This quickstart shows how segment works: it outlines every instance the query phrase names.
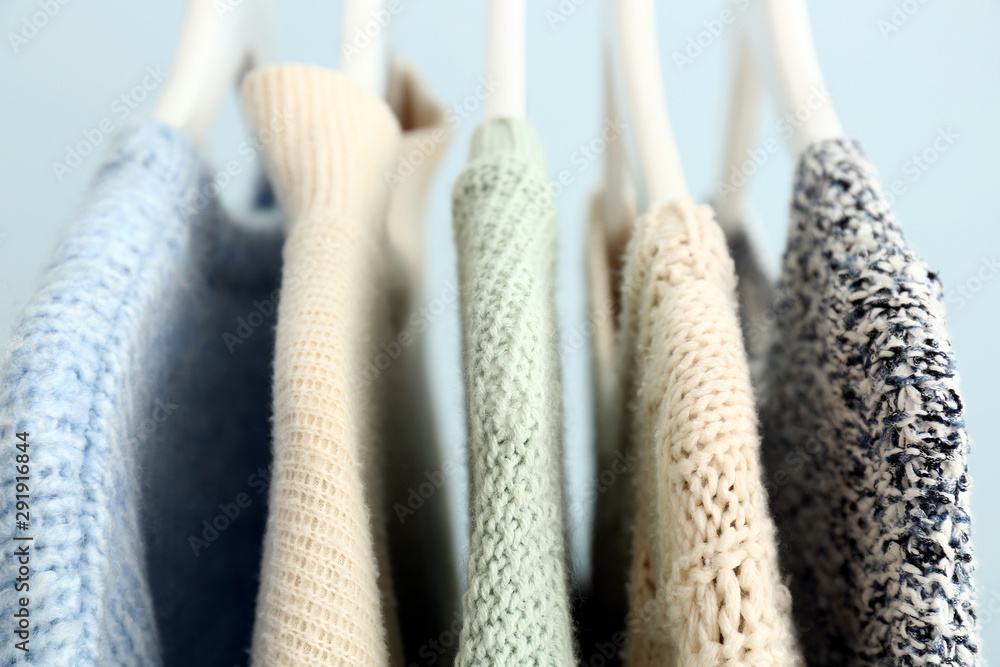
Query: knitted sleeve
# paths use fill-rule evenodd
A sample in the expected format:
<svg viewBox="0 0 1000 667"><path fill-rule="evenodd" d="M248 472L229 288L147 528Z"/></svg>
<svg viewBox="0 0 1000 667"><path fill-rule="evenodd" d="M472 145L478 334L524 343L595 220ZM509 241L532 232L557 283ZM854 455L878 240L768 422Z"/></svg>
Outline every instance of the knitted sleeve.
<svg viewBox="0 0 1000 667"><path fill-rule="evenodd" d="M531 127L521 120L499 119L485 122L474 136L469 164L453 188L453 212L458 249L469 445L472 529L464 617L457 665L566 665L575 664L568 596L562 480L560 390L553 291L556 224L553 199L539 143Z"/></svg>
<svg viewBox="0 0 1000 667"><path fill-rule="evenodd" d="M30 599L30 653L15 649L15 635L9 634L0 648L0 663L52 665L159 664L162 658L142 544L136 428L145 414L146 394L158 369L145 347L157 329L170 324L159 317L171 285L190 278L185 272L186 249L192 242L192 227L201 227L208 212L196 206L203 170L193 146L181 134L151 122L117 136L78 220L67 230L40 285L20 315L4 360L0 393L0 433L3 439L3 523L4 556L0 561L0 610L11 620L21 597ZM29 508L16 506L14 469L28 464ZM16 548L27 549L31 579L18 582ZM15 433L28 431L27 455L16 462ZM15 531L15 519L26 519L22 531ZM34 541L15 542L12 537L34 536Z"/></svg>
<svg viewBox="0 0 1000 667"><path fill-rule="evenodd" d="M798 170L787 250L778 287L780 303L767 369L762 415L765 428L767 461L773 481L772 497L782 539L787 544L797 620L804 629L802 642L815 665L874 664L921 664L974 665L978 654L973 596L969 506L968 445L957 373L946 328L940 280L909 249L875 177L875 171L855 142L841 139L815 144L803 155Z"/></svg>
<svg viewBox="0 0 1000 667"><path fill-rule="evenodd" d="M274 460L253 646L254 665L386 665L402 659L392 600L376 463L373 450L373 388L362 372L374 352L368 344L383 340L381 300L376 298L380 276L377 238L383 227L389 191L383 175L391 170L398 151L400 128L386 104L343 76L314 67L288 66L260 69L247 77L242 96L256 137L263 146L268 170L288 222L274 364Z"/></svg>
<svg viewBox="0 0 1000 667"><path fill-rule="evenodd" d="M800 663L791 623L789 593L780 583L774 530L762 481L754 397L737 315L734 270L722 233L708 209L680 200L640 218L627 252L624 274L621 358L626 369L624 387L631 441L637 449L637 508L625 659L628 665L792 665Z"/></svg>

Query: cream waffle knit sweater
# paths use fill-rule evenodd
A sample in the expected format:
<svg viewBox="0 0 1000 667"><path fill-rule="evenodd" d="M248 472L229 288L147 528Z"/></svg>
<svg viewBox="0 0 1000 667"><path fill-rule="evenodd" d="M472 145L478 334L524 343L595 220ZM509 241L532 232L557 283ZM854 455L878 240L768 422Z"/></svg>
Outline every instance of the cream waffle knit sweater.
<svg viewBox="0 0 1000 667"><path fill-rule="evenodd" d="M625 442L638 450L636 510L625 659L628 665L800 665L790 615L790 595L779 579L774 527L767 510L767 498L762 484L756 416L750 378L737 313L734 270L721 229L715 223L710 208L682 200L654 209L638 221L626 252L618 351L626 403Z"/></svg>
<svg viewBox="0 0 1000 667"><path fill-rule="evenodd" d="M374 439L377 383L367 381L363 371L389 326L384 300L375 298L384 280L382 253L389 186L384 176L394 168L400 145L400 127L388 105L342 75L307 66L282 66L253 71L243 85L243 98L250 122L264 148L265 162L279 201L288 219L274 366L274 461L252 653L254 665L397 665L402 657L387 567L387 550Z"/></svg>

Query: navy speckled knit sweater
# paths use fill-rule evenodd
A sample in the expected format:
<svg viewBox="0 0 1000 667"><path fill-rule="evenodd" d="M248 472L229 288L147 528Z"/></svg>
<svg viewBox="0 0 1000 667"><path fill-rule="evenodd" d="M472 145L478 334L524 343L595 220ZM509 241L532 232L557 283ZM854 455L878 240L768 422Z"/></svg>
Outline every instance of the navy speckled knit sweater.
<svg viewBox="0 0 1000 667"><path fill-rule="evenodd" d="M874 170L853 141L833 140L814 145L803 155L798 169L789 239L775 300L769 313L745 313L746 317L774 323L760 389L765 440L766 483L778 523L804 652L813 665L972 665L977 655L973 601L966 435L954 359L944 322L941 286L936 275L911 253L875 179Z"/></svg>

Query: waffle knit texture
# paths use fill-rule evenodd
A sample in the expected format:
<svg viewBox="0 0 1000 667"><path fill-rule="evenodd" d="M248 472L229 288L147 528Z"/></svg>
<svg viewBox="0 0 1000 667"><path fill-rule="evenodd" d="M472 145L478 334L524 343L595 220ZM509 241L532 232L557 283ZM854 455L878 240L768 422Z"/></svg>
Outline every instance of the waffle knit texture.
<svg viewBox="0 0 1000 667"><path fill-rule="evenodd" d="M274 365L274 463L252 653L254 665L399 665L403 655L393 602L377 452L374 446L377 429L379 382L366 379L365 369L389 329L386 301L376 298L385 282L382 262L389 187L384 175L392 170L400 146L400 128L388 105L344 76L315 67L289 65L260 69L247 76L241 93L251 126L263 137L275 118L291 115L292 119L269 134L264 146L265 163L279 201L288 219Z"/></svg>
<svg viewBox="0 0 1000 667"><path fill-rule="evenodd" d="M469 162L453 188L453 212L458 251L470 463L471 535L467 589L457 665L575 665L569 605L561 452L561 402L553 293L556 227L554 203L540 143L529 123L519 119L494 119L484 122L474 133Z"/></svg>
<svg viewBox="0 0 1000 667"><path fill-rule="evenodd" d="M945 325L939 278L911 253L876 179L874 169L853 140L831 140L809 147L800 161L792 206L789 239L779 284L773 344L766 365L762 409L769 488L792 578L792 590L806 654L814 665L973 665L978 654L973 598L967 458L968 446L954 360Z"/></svg>
<svg viewBox="0 0 1000 667"><path fill-rule="evenodd" d="M750 377L738 322L734 267L710 208L679 200L655 209L638 220L626 253L618 356L624 380L626 442L637 450L636 513L625 660L630 665L791 665L800 663L791 622L791 600L779 577L774 525L769 517L759 461L759 439Z"/></svg>
<svg viewBox="0 0 1000 667"><path fill-rule="evenodd" d="M278 231L252 231L229 222L211 196L209 173L190 141L179 131L151 122L127 129L114 139L107 158L98 170L81 213L67 229L40 284L20 315L4 361L0 399L0 433L4 468L14 472L15 432L28 431L30 528L17 534L34 536L34 542L11 542L15 516L13 474L2 479L4 548L0 594L3 616L11 618L21 597L30 598L31 652L16 651L12 636L0 645L0 664L77 665L81 666L138 665L244 664L250 642L264 519L269 448L270 352L282 237ZM24 543L30 550L29 588L14 590L18 561L10 553Z"/></svg>

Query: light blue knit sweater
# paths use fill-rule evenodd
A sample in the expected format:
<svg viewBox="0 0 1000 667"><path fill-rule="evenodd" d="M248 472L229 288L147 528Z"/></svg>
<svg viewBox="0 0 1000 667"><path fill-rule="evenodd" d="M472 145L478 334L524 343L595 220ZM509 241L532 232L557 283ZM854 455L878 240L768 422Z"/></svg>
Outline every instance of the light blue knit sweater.
<svg viewBox="0 0 1000 667"><path fill-rule="evenodd" d="M68 229L40 285L18 320L3 366L0 399L0 498L3 559L0 568L0 613L8 625L21 597L30 599L30 653L17 650L8 632L0 646L0 664L86 665L245 665L252 623L264 517L269 449L270 355L281 242L279 234L244 231L224 219L209 192L207 172L189 141L176 131L152 122L121 133L98 174L81 215ZM30 523L27 531L15 531L15 432L30 433ZM14 591L17 564L11 533L31 536L29 591Z"/></svg>

